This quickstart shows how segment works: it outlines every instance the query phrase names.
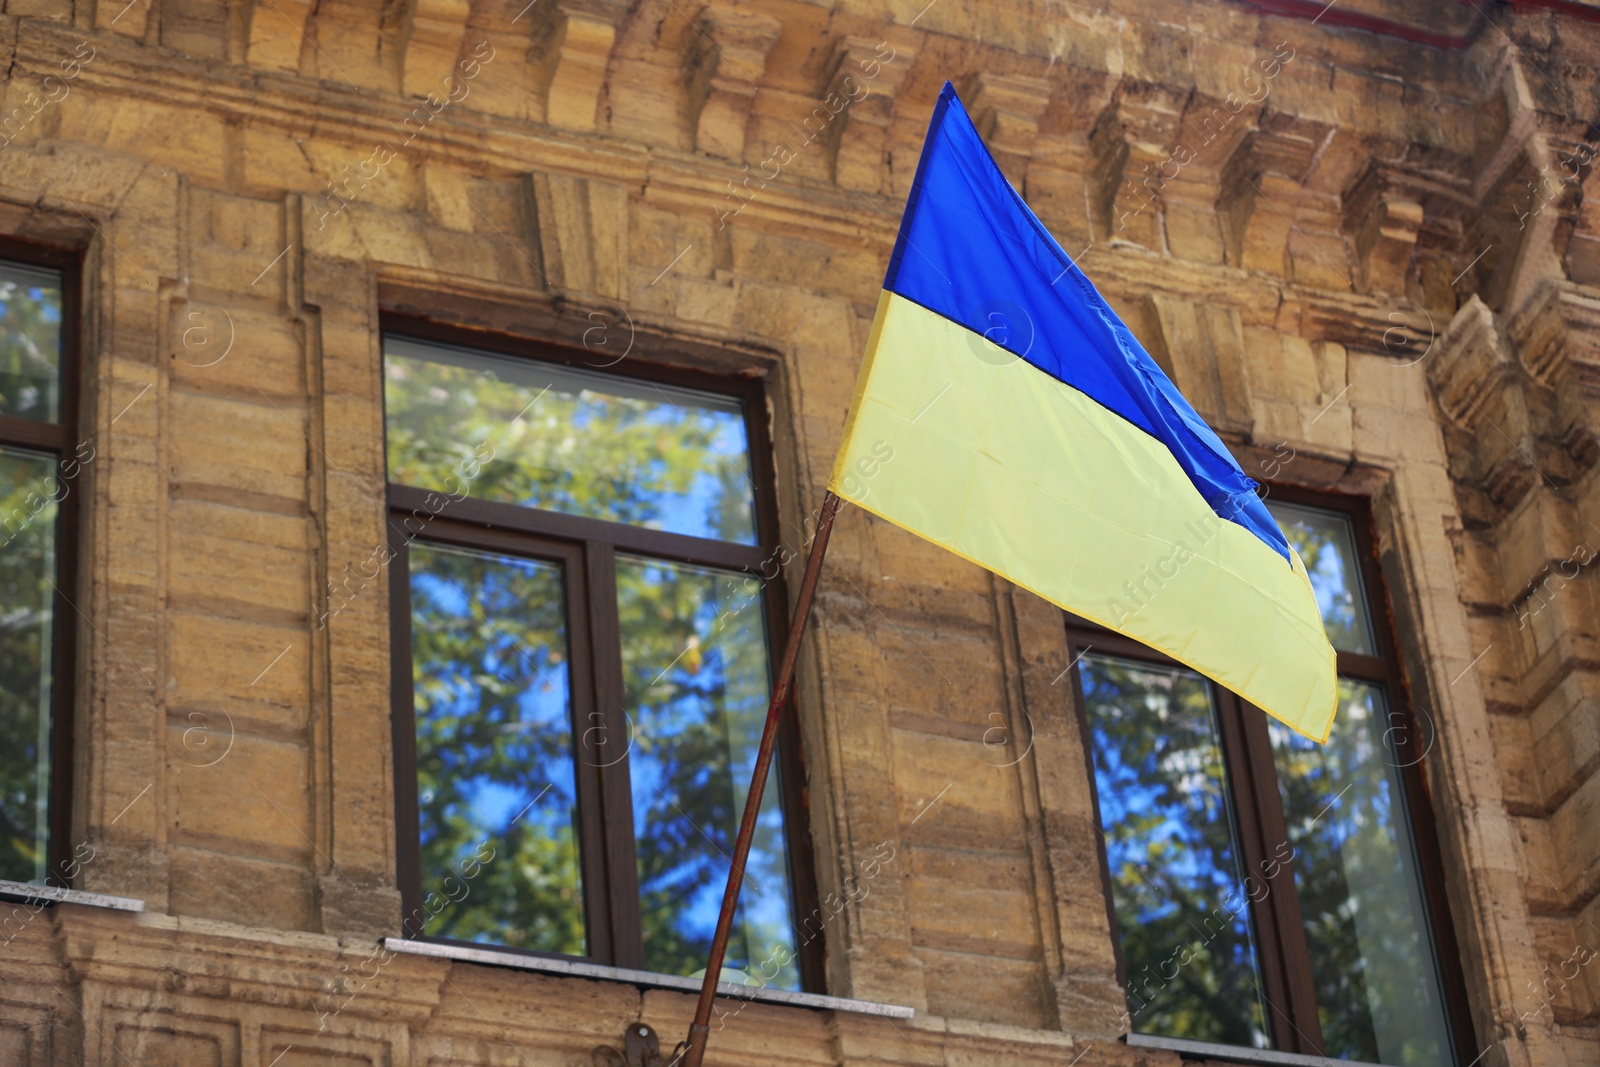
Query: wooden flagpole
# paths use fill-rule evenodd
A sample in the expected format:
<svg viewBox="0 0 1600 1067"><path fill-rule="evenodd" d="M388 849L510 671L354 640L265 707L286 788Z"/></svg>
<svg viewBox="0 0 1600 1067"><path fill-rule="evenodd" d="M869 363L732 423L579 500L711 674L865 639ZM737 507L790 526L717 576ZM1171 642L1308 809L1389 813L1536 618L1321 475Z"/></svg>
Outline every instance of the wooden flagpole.
<svg viewBox="0 0 1600 1067"><path fill-rule="evenodd" d="M709 1032L709 1021L762 798L771 763L783 708L788 701L801 642L808 621L833 521L843 501L830 490L824 496L815 533L800 586L794 616L771 695L767 717L732 858L732 862L705 975L683 1055L677 1062L682 1067L701 1067Z"/></svg>

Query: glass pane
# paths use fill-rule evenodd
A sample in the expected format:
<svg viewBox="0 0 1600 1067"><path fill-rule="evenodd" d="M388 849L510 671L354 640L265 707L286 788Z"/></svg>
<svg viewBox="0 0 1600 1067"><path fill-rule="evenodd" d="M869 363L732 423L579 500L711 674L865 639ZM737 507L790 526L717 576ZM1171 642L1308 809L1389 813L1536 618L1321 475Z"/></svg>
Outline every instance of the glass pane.
<svg viewBox="0 0 1600 1067"><path fill-rule="evenodd" d="M59 419L61 315L61 282L59 273L0 261L0 414L50 422Z"/></svg>
<svg viewBox="0 0 1600 1067"><path fill-rule="evenodd" d="M579 856L563 570L554 564L415 542L410 547L413 652L423 916L408 918L407 932L578 955L587 953Z"/></svg>
<svg viewBox="0 0 1600 1067"><path fill-rule="evenodd" d="M1336 650L1375 655L1369 613L1362 588L1353 532L1349 518L1345 514L1270 501L1267 506L1306 567L1322 614L1328 639Z"/></svg>
<svg viewBox="0 0 1600 1067"><path fill-rule="evenodd" d="M626 707L633 731L630 765L646 968L662 973L686 975L704 971L764 721L770 685L760 582L746 576L629 557L618 557L617 572ZM777 988L798 989L780 782L775 764L765 792L725 966Z"/></svg>
<svg viewBox="0 0 1600 1067"><path fill-rule="evenodd" d="M1127 980L1130 1027L1136 1032L1265 1048L1270 1044L1249 916L1250 898L1266 891L1264 882L1244 879L1210 686L1198 673L1088 654L1081 659L1081 676L1092 739L1096 783Z"/></svg>
<svg viewBox="0 0 1600 1067"><path fill-rule="evenodd" d="M390 479L397 483L691 535L755 544L753 493L742 404L735 399L552 365L390 338L386 340L386 414Z"/></svg>
<svg viewBox="0 0 1600 1067"><path fill-rule="evenodd" d="M53 611L57 501L67 492L58 479L53 458L0 448L0 821L0 879L43 884L47 868L51 730Z"/></svg>
<svg viewBox="0 0 1600 1067"><path fill-rule="evenodd" d="M1339 707L1328 742L1319 746L1274 722L1269 723L1311 957L1326 1051L1331 1056L1409 1067L1447 1062L1450 1048L1442 995L1396 758L1389 741L1388 716L1381 688L1342 680Z"/></svg>

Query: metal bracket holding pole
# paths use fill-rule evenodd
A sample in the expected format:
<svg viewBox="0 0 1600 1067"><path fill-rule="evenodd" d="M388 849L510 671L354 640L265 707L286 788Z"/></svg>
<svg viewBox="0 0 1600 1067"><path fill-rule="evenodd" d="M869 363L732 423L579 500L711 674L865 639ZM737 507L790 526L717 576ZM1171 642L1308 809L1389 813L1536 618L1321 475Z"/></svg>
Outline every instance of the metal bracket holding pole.
<svg viewBox="0 0 1600 1067"><path fill-rule="evenodd" d="M624 1032L621 1051L613 1046L602 1045L594 1047L591 1056L594 1067L668 1067L660 1051L659 1040L654 1030L646 1024L635 1023L629 1025Z"/></svg>

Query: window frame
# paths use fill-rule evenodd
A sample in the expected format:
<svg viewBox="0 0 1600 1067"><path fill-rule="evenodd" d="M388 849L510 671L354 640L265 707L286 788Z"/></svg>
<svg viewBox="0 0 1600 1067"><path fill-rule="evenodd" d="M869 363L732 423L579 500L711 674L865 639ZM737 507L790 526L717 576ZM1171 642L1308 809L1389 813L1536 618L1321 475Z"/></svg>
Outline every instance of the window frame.
<svg viewBox="0 0 1600 1067"><path fill-rule="evenodd" d="M65 872L72 866L74 768L77 699L77 632L83 615L69 593L77 592L80 531L80 499L87 476L82 463L70 491L57 504L55 536L55 565L51 651L51 721L49 809L45 884L61 888L73 888ZM59 272L61 280L61 336L58 419L51 423L0 414L0 445L54 457L58 480L62 462L75 453L80 431L80 369L83 326L82 255L77 252L0 235L0 259L22 266Z"/></svg>
<svg viewBox="0 0 1600 1067"><path fill-rule="evenodd" d="M387 312L380 316L380 347L391 335L581 370L630 382L643 381L735 398L742 401L754 495L755 545L746 545L469 497L439 506L421 536L408 534L402 521L422 508L431 491L388 481L386 397L384 404L385 517L390 550L391 710L394 755L398 881L405 921L421 913L422 901L410 599L409 544L413 539L564 563L573 715L572 734L588 955L580 956L499 945L498 950L644 970L642 929L631 793L624 758L604 751L608 738L628 739L616 605L615 558L617 551L755 576L761 583L770 670L786 638L789 602L781 568L766 578L782 551L775 471L765 381L755 375L720 375L635 357L626 361L626 373L592 360L592 353L551 342L473 330L424 316ZM799 922L818 908L801 736L792 695L782 720L777 753L798 968L803 992L824 992L825 947L821 938L803 941ZM484 948L482 943L422 935L402 926L403 937Z"/></svg>
<svg viewBox="0 0 1600 1067"><path fill-rule="evenodd" d="M1218 683L1206 679L1213 696L1242 869L1266 881L1270 890L1247 907L1267 1004L1272 1051L1324 1056L1310 956L1291 859L1266 879L1264 863L1287 836L1266 714ZM1463 969L1453 923L1424 760L1433 739L1423 737L1404 674L1391 601L1383 581L1370 501L1367 497L1282 484L1266 484L1262 497L1346 516L1352 530L1355 556L1377 656L1336 651L1338 677L1378 685L1384 693L1399 773L1402 805L1411 833L1454 1059L1475 1044ZM1170 657L1071 613L1064 613L1072 673L1072 694L1093 801L1093 817L1101 839L1098 858L1119 983L1126 994L1128 981L1101 812L1089 722L1078 660L1090 649L1160 667L1188 669Z"/></svg>

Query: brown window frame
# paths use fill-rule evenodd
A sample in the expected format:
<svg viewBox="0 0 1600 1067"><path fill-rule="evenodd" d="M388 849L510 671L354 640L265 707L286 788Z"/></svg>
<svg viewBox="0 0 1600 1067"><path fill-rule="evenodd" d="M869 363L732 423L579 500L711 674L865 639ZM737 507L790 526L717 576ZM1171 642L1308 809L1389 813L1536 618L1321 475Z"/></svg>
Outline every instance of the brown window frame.
<svg viewBox="0 0 1600 1067"><path fill-rule="evenodd" d="M1273 877L1265 877L1276 847L1288 839L1265 713L1221 685L1206 679L1213 697L1243 869L1263 877L1269 887L1259 900L1250 899L1249 910L1275 1051L1324 1056L1309 954L1292 861L1271 866ZM1384 690L1400 775L1404 813L1412 833L1454 1056L1458 1062L1476 1048L1464 976L1446 890L1440 848L1423 760L1432 744L1413 711L1376 544L1370 501L1364 497L1276 484L1264 486L1263 497L1346 515L1354 533L1356 557L1378 656L1337 651L1338 677L1375 684ZM1128 979L1106 848L1079 658L1089 649L1158 666L1186 669L1174 659L1086 620L1065 612L1075 708L1094 802L1093 817L1101 840L1098 857L1119 982L1126 993Z"/></svg>
<svg viewBox="0 0 1600 1067"><path fill-rule="evenodd" d="M583 957L497 945L503 951L592 962L636 970L644 969L631 792L625 755L629 728L622 710L623 684L614 561L619 550L674 562L753 574L762 580L769 663L786 638L788 599L778 561L782 550L765 385L760 378L725 376L633 358L623 371L593 362L588 352L552 343L466 329L430 318L388 313L381 317L381 335L417 339L582 370L627 381L647 381L740 399L743 408L755 498L756 545L744 545L469 497L427 507L430 491L386 481L390 550L391 677L398 876L405 918L422 914L408 543L418 540L561 562L566 576L573 715L573 751L589 955ZM800 732L791 699L780 729L778 757L791 889L791 905L802 991L824 991L824 946L820 938L806 941L800 921L818 909ZM419 513L433 515L420 535L409 534L404 522ZM448 944L467 942L417 935L406 925L405 937Z"/></svg>
<svg viewBox="0 0 1600 1067"><path fill-rule="evenodd" d="M84 615L68 593L77 591L80 516L79 501L86 477L82 463L68 493L58 501L55 532L56 566L51 653L51 757L46 884L71 889L68 871L73 868L72 817L75 739L77 630ZM74 454L79 432L80 372L82 324L82 257L79 253L0 236L0 259L22 266L57 271L61 278L61 345L59 371L59 410L57 422L49 423L0 414L0 445L55 457L57 474L68 457Z"/></svg>

